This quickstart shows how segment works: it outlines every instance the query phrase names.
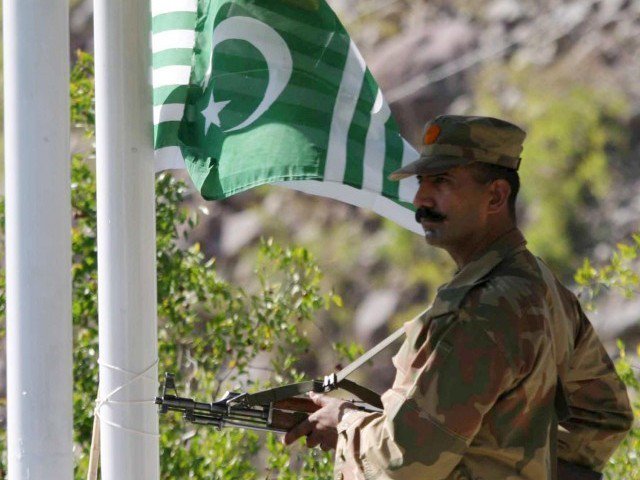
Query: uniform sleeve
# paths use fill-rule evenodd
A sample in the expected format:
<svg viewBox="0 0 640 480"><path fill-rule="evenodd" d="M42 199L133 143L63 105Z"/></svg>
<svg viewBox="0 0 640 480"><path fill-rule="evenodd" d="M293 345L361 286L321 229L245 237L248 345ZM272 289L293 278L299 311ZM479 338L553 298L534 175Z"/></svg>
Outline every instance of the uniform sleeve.
<svg viewBox="0 0 640 480"><path fill-rule="evenodd" d="M512 368L508 364L503 353L485 331L465 321L444 322L435 318L422 336L423 344L406 357L405 365L395 361L398 370L394 386L383 395L384 412L380 414L356 414L348 416L338 427L339 435L336 457L336 479L374 479L387 478L408 480L429 478L434 480L446 478L456 466L481 425L483 417L495 402L497 398L513 380ZM449 325L444 331L437 325L443 323Z"/></svg>
<svg viewBox="0 0 640 480"><path fill-rule="evenodd" d="M578 310L580 321L575 343L575 347L566 376L561 379L569 407L570 417L562 422L558 434L558 458L601 471L610 457L632 426L633 416L625 386L616 373L614 366L597 336L591 324L578 305Z"/></svg>

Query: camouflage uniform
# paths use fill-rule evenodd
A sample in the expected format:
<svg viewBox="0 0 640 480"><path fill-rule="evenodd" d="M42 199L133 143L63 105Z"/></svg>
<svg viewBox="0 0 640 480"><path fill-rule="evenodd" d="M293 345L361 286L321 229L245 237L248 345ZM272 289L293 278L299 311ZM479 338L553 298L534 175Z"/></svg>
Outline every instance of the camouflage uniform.
<svg viewBox="0 0 640 480"><path fill-rule="evenodd" d="M336 455L336 478L457 479L522 479L541 480L550 478L550 431L553 416L556 379L559 374L565 390L571 414L558 431L558 458L600 470L630 428L633 419L625 387L616 374L611 362L574 295L562 286L524 246L524 240L519 231L514 230L494 244L492 248L460 271L451 282L440 289L432 307L423 317L406 325L407 339L393 360L397 373L393 387L383 395L384 414L368 415L353 411L338 425L339 437Z"/></svg>
<svg viewBox="0 0 640 480"><path fill-rule="evenodd" d="M378 415L348 410L338 426L335 472L336 479L360 479L543 480L552 478L551 429L556 426L554 402L557 378L561 379L571 415L558 427L557 458L600 471L630 428L633 420L626 389L574 295L560 284L544 264L526 249L524 239L519 230L513 229L458 272L451 282L440 288L431 309L420 318L405 325L406 339L393 361L397 371L393 387L383 394L384 412Z"/></svg>

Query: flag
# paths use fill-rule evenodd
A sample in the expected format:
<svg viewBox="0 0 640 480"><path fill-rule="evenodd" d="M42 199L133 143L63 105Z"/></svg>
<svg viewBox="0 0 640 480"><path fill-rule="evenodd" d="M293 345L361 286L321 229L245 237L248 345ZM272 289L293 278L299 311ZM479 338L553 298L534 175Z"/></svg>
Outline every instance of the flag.
<svg viewBox="0 0 640 480"><path fill-rule="evenodd" d="M274 183L368 208L420 234L420 227L413 218L412 198L418 186L414 178L392 183L387 177L391 172L416 159L418 154L401 136L389 107L357 48L331 8L322 0L153 0L154 121L157 169L186 167L195 185L206 199L220 199L259 185Z"/></svg>

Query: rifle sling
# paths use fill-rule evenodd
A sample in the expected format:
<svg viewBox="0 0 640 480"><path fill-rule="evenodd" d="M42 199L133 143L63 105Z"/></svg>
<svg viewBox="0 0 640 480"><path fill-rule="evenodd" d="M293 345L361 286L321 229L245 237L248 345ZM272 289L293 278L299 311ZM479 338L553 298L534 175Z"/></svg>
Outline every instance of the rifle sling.
<svg viewBox="0 0 640 480"><path fill-rule="evenodd" d="M404 326L387 337L344 368L335 374L337 383L340 383L363 365L374 358L378 354L383 351L405 334Z"/></svg>
<svg viewBox="0 0 640 480"><path fill-rule="evenodd" d="M308 381L281 386L257 392L253 394L250 394L242 398L242 401L251 406L258 405L265 405L290 398L299 395L314 391L316 386L317 380Z"/></svg>
<svg viewBox="0 0 640 480"><path fill-rule="evenodd" d="M405 331L403 326L383 340L338 372L325 376L323 380L314 380L281 386L248 395L241 400L249 405L263 405L311 392L326 393L340 388L351 393L372 406L379 408L384 408L379 394L346 378L403 336ZM428 311L428 308L413 319L414 321Z"/></svg>

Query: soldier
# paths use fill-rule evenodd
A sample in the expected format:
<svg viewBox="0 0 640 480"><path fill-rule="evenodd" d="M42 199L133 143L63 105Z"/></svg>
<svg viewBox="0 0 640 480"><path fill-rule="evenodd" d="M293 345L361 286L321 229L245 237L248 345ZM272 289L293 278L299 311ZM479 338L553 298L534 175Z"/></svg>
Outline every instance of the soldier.
<svg viewBox="0 0 640 480"><path fill-rule="evenodd" d="M459 268L453 279L439 289L431 309L422 317L405 325L406 339L393 361L397 371L393 387L383 394L384 412L370 414L351 409L349 402L311 393L313 401L323 407L285 435L285 444L306 435L309 448L319 445L325 450L336 448L335 473L336 479L444 479L467 480L516 479L543 480L555 478L556 460L600 471L634 422L626 389L574 295L557 280L543 262L530 253L516 224L515 202L519 187L518 170L525 132L509 122L486 117L441 116L426 125L421 158L390 175L396 180L417 174L419 189L413 201L428 244L447 250Z"/></svg>

